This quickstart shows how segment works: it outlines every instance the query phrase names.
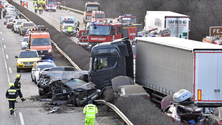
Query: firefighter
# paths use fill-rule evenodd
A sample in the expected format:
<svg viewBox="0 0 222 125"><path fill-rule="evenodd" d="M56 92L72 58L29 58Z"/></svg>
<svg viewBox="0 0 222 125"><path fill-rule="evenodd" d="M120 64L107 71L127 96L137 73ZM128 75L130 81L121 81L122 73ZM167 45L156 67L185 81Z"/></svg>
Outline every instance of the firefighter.
<svg viewBox="0 0 222 125"><path fill-rule="evenodd" d="M43 15L43 6L41 6L41 12Z"/></svg>
<svg viewBox="0 0 222 125"><path fill-rule="evenodd" d="M19 74L17 74L16 77L14 84L15 88L16 89L21 100L23 101L27 100L23 97L23 95L21 91L21 81L20 83L21 75Z"/></svg>
<svg viewBox="0 0 222 125"><path fill-rule="evenodd" d="M73 32L73 30L72 26L69 26L67 29L67 36L71 36ZM71 34L70 35L70 33L71 33Z"/></svg>
<svg viewBox="0 0 222 125"><path fill-rule="evenodd" d="M38 8L36 4L35 6L34 10L35 8L35 13L37 13Z"/></svg>
<svg viewBox="0 0 222 125"><path fill-rule="evenodd" d="M9 104L10 114L12 115L14 113L15 103L16 99L18 95L17 90L15 88L13 83L10 83L9 87L10 85L10 87L6 92L6 98L8 98Z"/></svg>
<svg viewBox="0 0 222 125"><path fill-rule="evenodd" d="M25 3L23 1L22 4L23 8L25 5Z"/></svg>
<svg viewBox="0 0 222 125"><path fill-rule="evenodd" d="M95 120L96 116L96 115L98 112L98 110L96 106L92 104L92 103L91 99L88 103L89 104L85 106L83 110L83 113L86 114L85 119L85 125L94 125Z"/></svg>
<svg viewBox="0 0 222 125"><path fill-rule="evenodd" d="M33 0L33 5L37 4L36 3L36 2L37 1Z"/></svg>

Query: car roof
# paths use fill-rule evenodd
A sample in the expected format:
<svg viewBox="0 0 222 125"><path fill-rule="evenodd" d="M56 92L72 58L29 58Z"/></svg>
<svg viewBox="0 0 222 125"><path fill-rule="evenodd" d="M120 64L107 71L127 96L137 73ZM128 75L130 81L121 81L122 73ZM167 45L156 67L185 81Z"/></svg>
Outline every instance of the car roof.
<svg viewBox="0 0 222 125"><path fill-rule="evenodd" d="M52 62L39 62L35 64L38 65L47 65L51 64L52 65L56 65Z"/></svg>
<svg viewBox="0 0 222 125"><path fill-rule="evenodd" d="M38 52L36 50L32 50L26 49L28 50L23 50L19 51L22 52L33 51Z"/></svg>

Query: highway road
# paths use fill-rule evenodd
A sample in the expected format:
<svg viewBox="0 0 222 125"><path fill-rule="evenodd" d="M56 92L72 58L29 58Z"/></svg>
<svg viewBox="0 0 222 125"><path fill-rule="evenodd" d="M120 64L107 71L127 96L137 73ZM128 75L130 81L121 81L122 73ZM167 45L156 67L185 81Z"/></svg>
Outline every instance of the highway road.
<svg viewBox="0 0 222 125"><path fill-rule="evenodd" d="M16 103L15 113L14 117L9 115L9 111L8 102L5 96L5 92L9 87L9 83L14 81L16 74L17 74L16 69L16 61L15 56L19 54L20 48L20 41L23 37L12 32L11 29L7 29L5 25L3 25L3 20L0 20L0 64L0 68L1 76L0 74L1 83L0 92L1 90L0 98L1 102L0 111L0 125L40 125L38 124L45 125L49 125L51 124L56 125L60 125L64 123L64 120L67 125L72 125L74 122L77 125L83 124L84 118L81 106L80 108L74 107L75 111L70 109L68 113L56 114L45 114L49 111L46 110L49 106L44 102L30 100L30 97L38 95L38 91L37 87L31 80L30 71L24 71L20 73L22 77L21 80L22 86L22 90L24 97L28 99L24 102L17 98L18 103ZM55 60L56 65L71 65L61 61L67 60L63 57L59 57L58 52L54 49L53 55Z"/></svg>

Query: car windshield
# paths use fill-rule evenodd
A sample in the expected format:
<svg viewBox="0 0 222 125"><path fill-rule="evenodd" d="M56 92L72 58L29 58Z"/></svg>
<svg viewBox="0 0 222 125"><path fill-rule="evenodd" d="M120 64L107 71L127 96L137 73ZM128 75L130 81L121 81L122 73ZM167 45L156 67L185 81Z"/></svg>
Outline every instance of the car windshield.
<svg viewBox="0 0 222 125"><path fill-rule="evenodd" d="M22 26L29 27L34 26L34 23L24 23L24 25Z"/></svg>
<svg viewBox="0 0 222 125"><path fill-rule="evenodd" d="M110 34L110 26L106 26L98 25L95 27L92 25L91 24L89 31L89 35L94 36L109 36Z"/></svg>
<svg viewBox="0 0 222 125"><path fill-rule="evenodd" d="M26 42L28 41L28 37L24 37L23 41L27 41Z"/></svg>
<svg viewBox="0 0 222 125"><path fill-rule="evenodd" d="M50 45L50 39L48 38L38 38L36 39L32 39L32 46L45 46Z"/></svg>
<svg viewBox="0 0 222 125"><path fill-rule="evenodd" d="M74 79L67 81L66 84L67 85L73 89L74 89L79 86L81 86L87 83L85 83L85 82L79 79Z"/></svg>
<svg viewBox="0 0 222 125"><path fill-rule="evenodd" d="M36 51L22 51L24 52L20 52L19 58L37 58L38 56Z"/></svg>
<svg viewBox="0 0 222 125"><path fill-rule="evenodd" d="M48 1L48 4L55 4L55 1Z"/></svg>
<svg viewBox="0 0 222 125"><path fill-rule="evenodd" d="M8 22L12 22L12 19L11 19L9 20L8 21Z"/></svg>
<svg viewBox="0 0 222 125"><path fill-rule="evenodd" d="M39 65L38 64L37 69L40 68L40 70L45 69L43 68L55 67L53 64L48 64L44 65Z"/></svg>
<svg viewBox="0 0 222 125"><path fill-rule="evenodd" d="M57 2L56 5L60 5L62 4Z"/></svg>
<svg viewBox="0 0 222 125"><path fill-rule="evenodd" d="M7 19L11 18L11 16L6 16L5 19Z"/></svg>
<svg viewBox="0 0 222 125"><path fill-rule="evenodd" d="M99 6L87 6L86 10L87 12L98 11L99 10Z"/></svg>
<svg viewBox="0 0 222 125"><path fill-rule="evenodd" d="M122 19L121 17L121 22L124 23L136 23L136 21L137 23L136 18L127 17L123 17Z"/></svg>
<svg viewBox="0 0 222 125"><path fill-rule="evenodd" d="M95 18L105 18L105 14L95 14Z"/></svg>
<svg viewBox="0 0 222 125"><path fill-rule="evenodd" d="M64 20L63 23L72 24L74 24L74 21L70 20Z"/></svg>

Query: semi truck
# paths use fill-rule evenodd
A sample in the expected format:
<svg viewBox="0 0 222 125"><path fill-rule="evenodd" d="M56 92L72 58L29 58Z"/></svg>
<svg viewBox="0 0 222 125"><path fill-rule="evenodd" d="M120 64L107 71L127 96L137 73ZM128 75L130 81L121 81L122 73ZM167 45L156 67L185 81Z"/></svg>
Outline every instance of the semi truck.
<svg viewBox="0 0 222 125"><path fill-rule="evenodd" d="M86 24L90 22L91 22L92 16L92 11L99 11L100 9L100 4L97 2L89 2L89 1L85 3L85 8L83 16L83 22Z"/></svg>
<svg viewBox="0 0 222 125"><path fill-rule="evenodd" d="M158 28L158 31L156 32L159 32L164 29L169 28L171 32L171 34L170 32L171 37L177 37L187 39L189 39L190 25L190 17L187 15L177 13L169 11L147 11L144 20L144 31L148 31L153 29Z"/></svg>
<svg viewBox="0 0 222 125"><path fill-rule="evenodd" d="M222 47L211 44L190 40L172 37L137 37L136 40L135 79L135 83L144 87L150 95L152 100L158 103L166 96L175 93L181 89L185 89L189 91L193 94L193 99L196 104L204 109L207 107L211 107L222 106L222 92L219 91L222 89L222 78L219 76L222 72ZM96 84L96 87L100 88L104 92L110 90L112 85L111 79L117 76L128 76L133 78L133 59L132 50L130 45L128 39L122 39L109 43L103 44L99 44L92 48L91 55L91 63L89 75L90 81Z"/></svg>

